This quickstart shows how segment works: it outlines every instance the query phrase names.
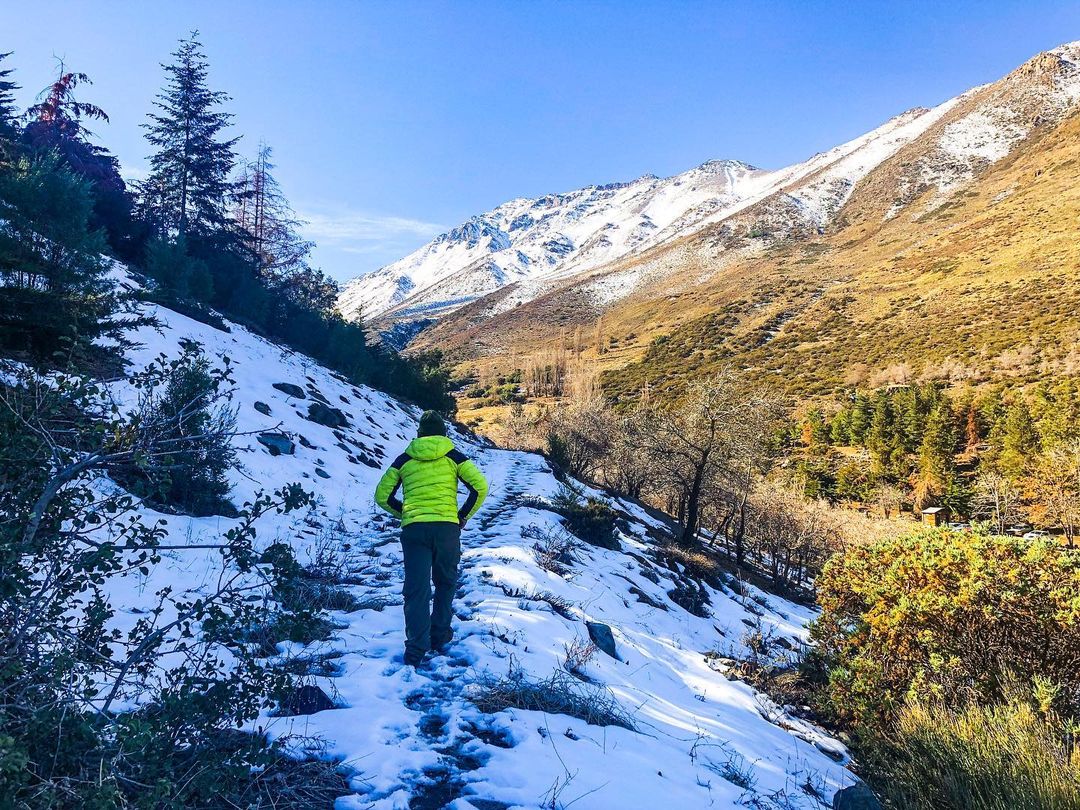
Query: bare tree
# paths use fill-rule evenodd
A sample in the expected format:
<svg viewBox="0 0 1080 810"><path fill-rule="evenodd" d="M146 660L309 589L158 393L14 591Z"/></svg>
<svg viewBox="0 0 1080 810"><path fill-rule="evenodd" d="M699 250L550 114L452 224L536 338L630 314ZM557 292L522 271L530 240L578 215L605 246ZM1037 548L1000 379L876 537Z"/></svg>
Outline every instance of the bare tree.
<svg viewBox="0 0 1080 810"><path fill-rule="evenodd" d="M1033 484L1038 497L1035 515L1043 524L1061 529L1071 548L1075 543L1077 532L1080 527L1080 440L1074 440L1052 448L1041 459L1033 477Z"/></svg>
<svg viewBox="0 0 1080 810"><path fill-rule="evenodd" d="M972 513L976 518L989 521L993 530L999 534L1004 534L1008 526L1017 522L1021 517L1021 492L1014 482L1008 477L996 471L985 471L978 476L975 487L975 493L972 505Z"/></svg>
<svg viewBox="0 0 1080 810"><path fill-rule="evenodd" d="M747 389L732 371L726 370L715 376L691 383L679 407L653 407L649 409L643 444L660 489L664 490L682 525L681 543L692 544L701 525L703 512L714 502L726 500L730 506L726 528L733 532L736 558L741 562L744 556L745 511L754 470L762 465L767 456L767 432L776 412L776 402L769 394Z"/></svg>

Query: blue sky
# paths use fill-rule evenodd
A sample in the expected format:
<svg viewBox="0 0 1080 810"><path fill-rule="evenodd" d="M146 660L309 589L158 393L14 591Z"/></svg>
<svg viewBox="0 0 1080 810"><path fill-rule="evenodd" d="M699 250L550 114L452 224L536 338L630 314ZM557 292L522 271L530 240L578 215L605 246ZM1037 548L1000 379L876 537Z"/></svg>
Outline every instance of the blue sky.
<svg viewBox="0 0 1080 810"><path fill-rule="evenodd" d="M767 169L790 164L864 132L909 107L933 105L974 85L996 79L1037 52L1080 37L1080 2L628 2L355 2L260 0L256 2L81 2L4 0L0 51L12 50L25 103L53 77L57 56L96 82L82 93L112 116L95 131L136 177L148 151L139 127L163 78L159 65L189 30L199 28L211 63L211 83L232 95L231 109L247 155L264 139L274 147L280 181L318 243L314 262L338 279L347 279L400 257L440 231L506 200L653 174L671 175L713 158L737 158Z"/></svg>

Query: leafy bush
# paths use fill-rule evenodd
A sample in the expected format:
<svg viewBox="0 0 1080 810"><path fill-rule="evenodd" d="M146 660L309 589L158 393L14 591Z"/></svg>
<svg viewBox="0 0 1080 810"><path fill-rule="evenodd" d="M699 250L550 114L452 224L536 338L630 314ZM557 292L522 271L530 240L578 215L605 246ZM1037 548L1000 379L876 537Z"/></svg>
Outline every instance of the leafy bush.
<svg viewBox="0 0 1080 810"><path fill-rule="evenodd" d="M161 357L133 378L132 382L140 393L137 429L132 435L132 463L118 467L113 476L128 489L151 503L197 516L216 514L235 515L235 508L227 499L231 487L226 474L236 464L236 454L231 442L235 432L235 414L224 401L229 393L222 388L231 381L228 357L222 357L224 369L213 369L197 347L190 343L184 345L181 357L171 361Z"/></svg>
<svg viewBox="0 0 1080 810"><path fill-rule="evenodd" d="M898 711L908 696L958 706L1001 701L1012 678L1028 683L1039 676L1059 685L1072 713L1080 696L1080 554L1048 539L1036 540L936 530L853 548L829 562L816 583L821 613L812 630L828 681L824 694L826 708L840 721L875 722Z"/></svg>
<svg viewBox="0 0 1080 810"><path fill-rule="evenodd" d="M166 548L183 555L185 544L167 545L162 523L144 521L131 494L100 488L100 475L130 468L140 454L153 458L171 449L167 433L146 432L146 413L125 414L109 406L105 390L84 379L57 375L46 381L25 370L11 373L0 391L0 546L0 714L0 803L15 807L146 807L269 806L252 770L281 764L281 751L258 737L235 734L287 689L292 676L261 659L260 649L205 630L219 626L256 627L287 616L269 601L275 582L289 573L254 554L255 523L269 511L288 512L311 504L311 497L294 484L245 504L232 528L212 546L220 552L220 571L207 573L213 585L195 599L164 586L153 595L152 609L117 628L112 584L118 577L150 575Z"/></svg>

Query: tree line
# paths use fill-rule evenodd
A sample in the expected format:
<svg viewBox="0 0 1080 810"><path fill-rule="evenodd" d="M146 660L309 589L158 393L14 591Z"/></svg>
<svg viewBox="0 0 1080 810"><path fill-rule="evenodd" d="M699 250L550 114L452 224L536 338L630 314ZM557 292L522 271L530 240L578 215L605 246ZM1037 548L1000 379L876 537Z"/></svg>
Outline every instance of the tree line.
<svg viewBox="0 0 1080 810"><path fill-rule="evenodd" d="M82 98L90 77L60 65L57 77L28 109L20 112L15 102L16 82L5 53L0 60L0 348L36 362L85 361L94 354L95 339L107 335L118 339L134 322L130 303L107 278L110 254L149 278L149 296L194 317L216 323L215 311L267 337L305 353L352 378L437 409L454 410L447 389L448 374L438 352L407 359L368 341L362 324L345 321L336 311L337 284L310 263L311 242L303 238L300 223L275 177L271 146L260 144L253 159L241 160L226 93L209 86L209 64L197 33L190 34L163 67L166 80L143 126L150 149L148 177L130 185L123 180L117 158L95 141L90 125L109 122L107 112Z"/></svg>
<svg viewBox="0 0 1080 810"><path fill-rule="evenodd" d="M999 533L1024 520L1061 532L1072 542L1080 525L1080 393L1076 379L1047 381L1023 390L997 386L983 391L952 394L933 383L854 392L834 409L814 406L788 424L783 441L800 456L799 467L807 493L831 499L874 503L894 509L905 503L916 509L932 505L947 506L954 515L989 521ZM846 453L844 448L859 448L858 454Z"/></svg>

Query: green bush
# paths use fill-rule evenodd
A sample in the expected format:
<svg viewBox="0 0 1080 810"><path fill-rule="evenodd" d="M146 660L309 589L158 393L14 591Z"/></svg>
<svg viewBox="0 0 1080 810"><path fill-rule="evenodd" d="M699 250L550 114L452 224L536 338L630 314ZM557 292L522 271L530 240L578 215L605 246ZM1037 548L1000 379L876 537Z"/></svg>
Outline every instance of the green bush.
<svg viewBox="0 0 1080 810"><path fill-rule="evenodd" d="M823 705L836 720L875 724L899 710L908 698L940 701L951 707L1000 702L1012 678L1028 684L1038 677L1060 686L1069 712L1074 714L1080 690L1080 553L1047 539L1035 540L934 530L854 548L827 564L817 582L820 616L811 629L828 682L823 691Z"/></svg>
<svg viewBox="0 0 1080 810"><path fill-rule="evenodd" d="M217 514L236 515L236 510L228 498L231 487L227 475L237 462L232 440L235 433L235 414L227 404L231 379L228 357L223 357L223 369L213 369L196 345L186 344L180 357L171 362L161 358L131 380L140 393L138 428L132 437L132 460L116 468L113 477L127 489L155 506L198 516Z"/></svg>

